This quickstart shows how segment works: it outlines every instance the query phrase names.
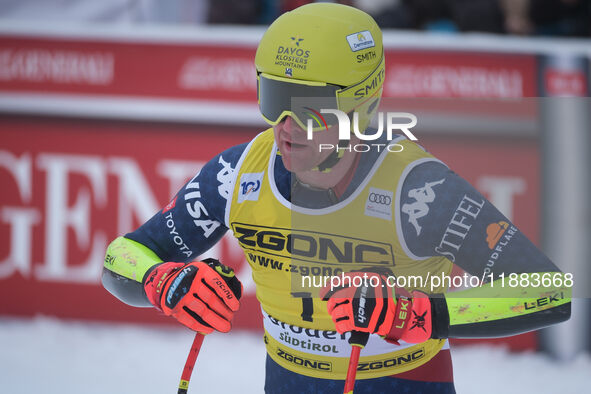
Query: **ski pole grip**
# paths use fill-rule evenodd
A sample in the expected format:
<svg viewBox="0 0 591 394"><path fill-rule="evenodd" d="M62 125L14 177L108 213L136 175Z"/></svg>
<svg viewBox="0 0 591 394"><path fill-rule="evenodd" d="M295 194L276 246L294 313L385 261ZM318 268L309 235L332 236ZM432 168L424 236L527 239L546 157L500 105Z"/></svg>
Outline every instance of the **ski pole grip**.
<svg viewBox="0 0 591 394"><path fill-rule="evenodd" d="M356 331L352 331L348 343L352 345L356 345L364 348L368 341L369 337L369 333L365 332Z"/></svg>

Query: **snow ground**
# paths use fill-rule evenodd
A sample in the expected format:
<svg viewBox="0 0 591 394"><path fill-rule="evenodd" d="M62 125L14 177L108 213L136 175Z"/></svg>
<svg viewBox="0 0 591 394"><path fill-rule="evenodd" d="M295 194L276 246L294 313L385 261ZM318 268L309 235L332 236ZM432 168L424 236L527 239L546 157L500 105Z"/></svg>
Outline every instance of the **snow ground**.
<svg viewBox="0 0 591 394"><path fill-rule="evenodd" d="M181 328L144 327L135 325L114 325L74 322L41 317L30 320L0 318L0 393L21 394L62 394L175 393L183 366L193 337L192 333ZM572 362L560 364L540 354L511 354L500 348L476 347L453 349L454 368L457 390L460 394L558 393L563 394L588 392L591 382L591 355L582 355ZM228 335L212 334L205 339L192 379L188 393L263 393L265 351L260 334L234 332Z"/></svg>

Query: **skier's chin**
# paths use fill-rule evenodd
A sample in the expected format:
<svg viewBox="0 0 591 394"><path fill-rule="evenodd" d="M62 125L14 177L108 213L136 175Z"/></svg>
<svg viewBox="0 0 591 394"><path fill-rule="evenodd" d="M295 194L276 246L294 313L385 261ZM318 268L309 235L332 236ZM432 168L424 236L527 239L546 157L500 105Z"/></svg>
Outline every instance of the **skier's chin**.
<svg viewBox="0 0 591 394"><path fill-rule="evenodd" d="M294 152L287 154L282 154L281 157L285 168L289 171L293 173L298 173L312 170L313 168L317 167L320 162L319 157L315 157L315 155L310 154L310 148L305 152L299 152L300 154Z"/></svg>

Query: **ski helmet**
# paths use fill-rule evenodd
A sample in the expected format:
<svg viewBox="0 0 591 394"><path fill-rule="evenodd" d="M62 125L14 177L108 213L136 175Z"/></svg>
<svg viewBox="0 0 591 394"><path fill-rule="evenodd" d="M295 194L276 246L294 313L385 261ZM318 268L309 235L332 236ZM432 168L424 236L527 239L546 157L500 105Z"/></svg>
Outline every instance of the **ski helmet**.
<svg viewBox="0 0 591 394"><path fill-rule="evenodd" d="M317 116L321 107L341 110L346 113L358 112L359 131L365 130L376 111L381 97L385 71L385 65L381 30L370 15L353 7L331 3L313 3L298 8L282 15L272 23L261 39L255 55L259 107L263 116L268 123L275 125L289 115L293 117L303 129L307 128L307 119L314 118L320 127ZM292 98L320 98L319 104L310 103L310 99L304 99L302 105L294 104ZM326 128L326 122L337 124L337 117L332 115L322 118Z"/></svg>

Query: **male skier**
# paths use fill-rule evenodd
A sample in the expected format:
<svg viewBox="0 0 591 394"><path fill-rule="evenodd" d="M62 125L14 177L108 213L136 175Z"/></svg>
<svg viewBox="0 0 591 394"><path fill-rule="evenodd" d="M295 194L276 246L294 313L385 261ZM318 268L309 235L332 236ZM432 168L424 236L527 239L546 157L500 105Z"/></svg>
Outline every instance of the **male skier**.
<svg viewBox="0 0 591 394"><path fill-rule="evenodd" d="M352 116L361 132L375 133L367 127L380 102L385 71L381 31L372 18L358 9L338 4L314 3L282 15L268 28L258 47L255 60L260 113L272 127L245 144L234 146L212 158L177 194L170 203L137 230L114 240L108 247L103 274L103 286L126 304L142 307L153 306L193 330L203 333L230 331L233 314L238 310L241 284L232 271L216 260L194 261L231 229L252 268L257 297L261 304L267 350L265 391L271 393L342 393L351 348L347 341L352 330L372 334L360 357L355 392L455 393L447 338L494 337L512 335L564 321L570 316L570 293L560 270L472 186L448 169L446 165L403 136L377 139L383 148L360 152L350 148L361 140L353 131L344 141L335 118L321 110L333 108ZM453 263L483 280L484 286L446 294L446 285L430 287L427 278L450 274ZM311 275L341 279L337 286L317 288L303 286L301 279ZM392 286L391 278L420 277L426 281L406 286ZM534 282L545 275L562 281L552 288L536 286ZM511 273L528 282L510 290L507 280ZM364 277L363 286L353 286L352 279ZM383 149L396 143L396 150Z"/></svg>

